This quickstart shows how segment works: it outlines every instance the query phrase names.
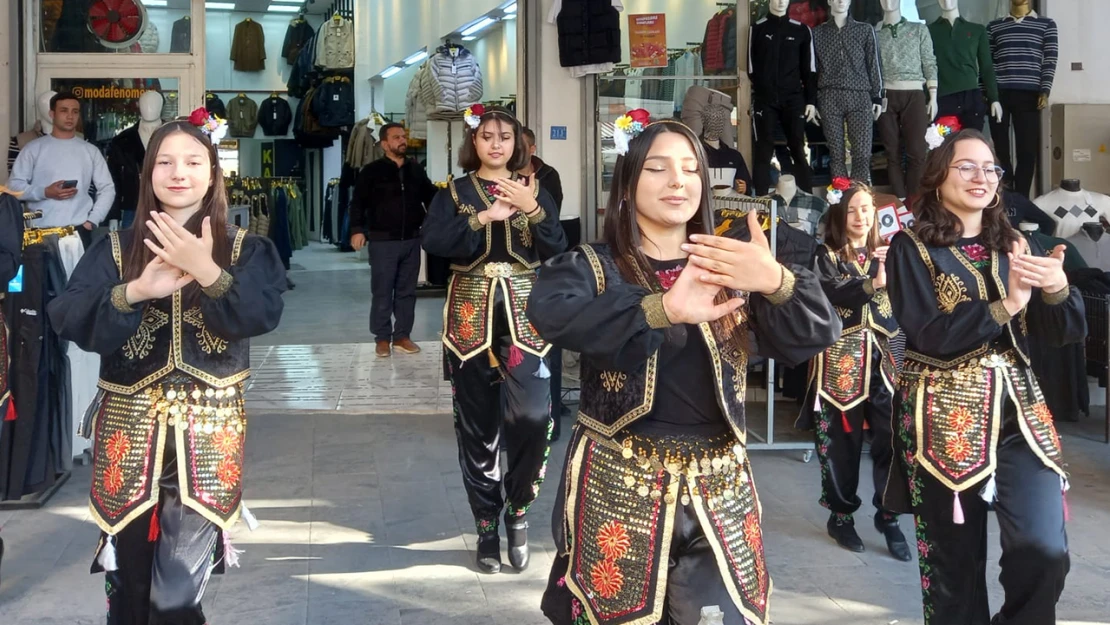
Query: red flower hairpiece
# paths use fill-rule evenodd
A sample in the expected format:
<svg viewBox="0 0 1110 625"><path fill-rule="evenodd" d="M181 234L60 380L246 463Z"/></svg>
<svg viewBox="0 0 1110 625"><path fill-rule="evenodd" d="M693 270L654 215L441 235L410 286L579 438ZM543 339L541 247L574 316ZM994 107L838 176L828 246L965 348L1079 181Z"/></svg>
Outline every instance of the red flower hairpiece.
<svg viewBox="0 0 1110 625"><path fill-rule="evenodd" d="M201 107L194 110L189 116L188 120L190 124L200 127L205 125L209 118L209 114L205 107Z"/></svg>
<svg viewBox="0 0 1110 625"><path fill-rule="evenodd" d="M833 188L840 191L845 191L849 189L851 185L851 181L847 178L843 177L837 177L833 179L832 184Z"/></svg>
<svg viewBox="0 0 1110 625"><path fill-rule="evenodd" d="M944 116L937 119L935 123L948 128L951 133L959 132L962 128L962 124L957 116Z"/></svg>

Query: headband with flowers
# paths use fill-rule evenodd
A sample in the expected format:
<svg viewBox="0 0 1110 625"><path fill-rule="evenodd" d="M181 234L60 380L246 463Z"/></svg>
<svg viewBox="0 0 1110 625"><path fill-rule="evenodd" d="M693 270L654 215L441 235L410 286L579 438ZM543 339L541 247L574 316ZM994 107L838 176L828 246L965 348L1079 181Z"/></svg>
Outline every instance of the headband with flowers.
<svg viewBox="0 0 1110 625"><path fill-rule="evenodd" d="M963 128L957 116L945 116L937 119L927 130L925 136L926 141L930 150L936 149L941 146L948 135L958 132Z"/></svg>
<svg viewBox="0 0 1110 625"><path fill-rule="evenodd" d="M216 144L225 137L228 131L228 127L226 121L214 115L210 115L206 109L202 107L194 110L190 115L188 119L189 123L199 128L204 134L208 136L212 144Z"/></svg>
<svg viewBox="0 0 1110 625"><path fill-rule="evenodd" d="M639 108L631 110L615 120L615 126L613 135L616 153L622 156L628 152L630 141L640 135L647 126L651 123L650 114L647 110Z"/></svg>
<svg viewBox="0 0 1110 625"><path fill-rule="evenodd" d="M476 130L480 123L481 116L485 114L485 107L481 104L473 104L464 111L464 121L472 130Z"/></svg>
<svg viewBox="0 0 1110 625"><path fill-rule="evenodd" d="M848 178L840 177L835 177L832 182L826 189L826 200L830 205L837 204L841 201L844 192L850 188L851 182Z"/></svg>

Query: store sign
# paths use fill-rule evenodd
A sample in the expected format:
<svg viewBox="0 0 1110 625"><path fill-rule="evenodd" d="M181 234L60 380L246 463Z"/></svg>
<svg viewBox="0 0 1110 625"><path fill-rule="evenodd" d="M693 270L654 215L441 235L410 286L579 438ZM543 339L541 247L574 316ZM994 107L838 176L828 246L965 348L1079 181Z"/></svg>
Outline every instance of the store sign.
<svg viewBox="0 0 1110 625"><path fill-rule="evenodd" d="M109 86L89 87L78 85L70 89L74 96L81 100L102 99L137 99L148 90L144 88L123 88L116 86Z"/></svg>
<svg viewBox="0 0 1110 625"><path fill-rule="evenodd" d="M274 142L266 142L261 144L261 169L263 177L274 177L275 151L275 146Z"/></svg>
<svg viewBox="0 0 1110 625"><path fill-rule="evenodd" d="M629 24L630 66L634 68L649 68L664 67L668 66L665 14L660 13L650 14L632 14L628 16Z"/></svg>
<svg viewBox="0 0 1110 625"><path fill-rule="evenodd" d="M567 126L551 126L551 140L567 140Z"/></svg>

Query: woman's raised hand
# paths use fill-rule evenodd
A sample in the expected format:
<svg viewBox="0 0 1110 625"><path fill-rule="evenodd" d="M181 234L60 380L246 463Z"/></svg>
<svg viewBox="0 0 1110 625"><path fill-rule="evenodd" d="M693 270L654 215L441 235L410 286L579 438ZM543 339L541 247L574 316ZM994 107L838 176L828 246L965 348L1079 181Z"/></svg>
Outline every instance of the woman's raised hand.
<svg viewBox="0 0 1110 625"><path fill-rule="evenodd" d="M768 241L762 230L756 210L748 213L748 224L751 235L751 242L744 242L730 238L707 235L694 235L690 237L692 243L683 245L683 250L689 254L690 262L707 271L699 279L715 285L741 291L769 294L778 290L782 284L782 267L771 253Z"/></svg>
<svg viewBox="0 0 1110 625"><path fill-rule="evenodd" d="M663 296L663 308L672 324L688 323L693 324L714 321L734 312L744 304L744 298L733 298L723 303L716 303L715 299L722 288L704 279L710 272L693 264L688 264L683 269L673 285Z"/></svg>

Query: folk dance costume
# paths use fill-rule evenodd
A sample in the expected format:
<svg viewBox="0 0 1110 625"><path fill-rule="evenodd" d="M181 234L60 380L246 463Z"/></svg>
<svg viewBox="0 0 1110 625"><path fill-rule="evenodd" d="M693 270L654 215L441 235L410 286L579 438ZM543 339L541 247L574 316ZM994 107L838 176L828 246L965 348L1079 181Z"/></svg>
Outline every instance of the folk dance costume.
<svg viewBox="0 0 1110 625"><path fill-rule="evenodd" d="M772 582L765 563L759 504L746 448L745 401L748 352L731 346L729 331L721 322L671 326L662 307L662 292L675 282L686 261L654 262L652 278L641 272L634 283L624 280L608 246L594 244L552 260L543 267L527 311L542 335L563 348L582 353L582 388L580 410L567 453L566 467L554 513L553 530L558 551L541 607L555 625L615 625L668 623L694 625L703 606L718 605L725 611L725 624L767 623ZM803 362L837 340L842 324L810 271L794 266L784 268L782 288L770 295L751 294L745 324L732 331L752 329L761 354L789 364Z"/></svg>
<svg viewBox="0 0 1110 625"><path fill-rule="evenodd" d="M90 410L93 439L93 477L89 511L102 531L91 572L106 571L109 625L204 625L201 599L210 574L235 558L222 539L240 517L246 420L243 401L244 382L249 376L249 338L274 330L281 317L286 279L281 261L270 241L229 225L233 265L210 287L179 290L169 297L132 307L126 302L122 260L135 243L132 230L119 231L93 245L77 267L65 291L48 309L61 335L86 350L101 354L100 393Z"/></svg>
<svg viewBox="0 0 1110 625"><path fill-rule="evenodd" d="M897 524L895 514L882 508L881 497L888 478L893 454L891 443L891 418L895 368L888 341L899 333L886 289L876 289L871 282L877 275L880 263L868 257L866 248L858 252L858 258L846 260L825 244L818 248L814 266L823 290L842 320L844 328L839 340L813 360L808 393L797 425L804 429L814 429L818 456L821 466L822 491L820 504L830 510L829 531L836 536L838 526L855 524L852 516L862 504L857 494L865 423L872 433L870 452L873 462L875 524L880 533ZM908 549L902 537L899 549L909 559Z"/></svg>
<svg viewBox="0 0 1110 625"><path fill-rule="evenodd" d="M544 361L550 347L529 323L524 311L540 262L564 251L567 244L553 199L538 185L533 185L533 195L540 207L538 213L527 217L522 211L507 220L482 225L476 216L493 205L492 183L473 174L453 180L433 200L423 231L423 248L430 254L453 259L444 314L445 365L452 384L455 422L463 480L479 535L478 560L484 556L500 562L499 517L504 508L508 529L511 561L519 570L527 565L525 514L537 495L545 474L552 424L550 416L550 374ZM500 450L506 448L508 459L503 496Z"/></svg>
<svg viewBox="0 0 1110 625"><path fill-rule="evenodd" d="M894 237L886 261L894 314L907 337L906 360L895 393L895 463L884 501L886 507L915 514L925 622L934 625L1055 624L1055 605L1061 593L1070 563L1065 530L1067 480L1063 467L1060 440L1029 363L1028 337L1032 332L1061 345L1082 341L1086 328L1081 294L1073 287L1052 295L1035 288L1027 308L1012 318L1001 302L1006 297L1010 264L1008 256L985 248L977 238L960 239L953 247L928 247L913 232L905 231ZM1000 580L1005 592L1005 603L992 621L985 588L987 512L991 502L999 520L1002 550Z"/></svg>
<svg viewBox="0 0 1110 625"><path fill-rule="evenodd" d="M4 315L3 299L11 279L17 274L21 261L23 224L21 203L14 197L5 193L0 193L0 420L15 418L14 405L10 396L10 365L9 330ZM4 554L4 543L0 537L0 565Z"/></svg>

